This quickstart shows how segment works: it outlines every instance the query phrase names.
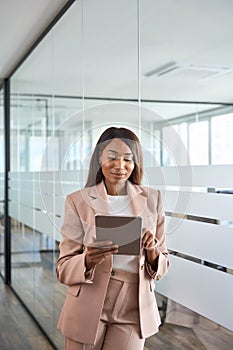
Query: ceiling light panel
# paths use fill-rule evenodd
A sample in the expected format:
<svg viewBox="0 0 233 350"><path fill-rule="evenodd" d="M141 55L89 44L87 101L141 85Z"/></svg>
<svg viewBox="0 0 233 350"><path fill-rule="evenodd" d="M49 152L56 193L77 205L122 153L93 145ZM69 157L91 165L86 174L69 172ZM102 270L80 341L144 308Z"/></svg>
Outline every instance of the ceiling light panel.
<svg viewBox="0 0 233 350"><path fill-rule="evenodd" d="M231 73L233 69L232 67L216 65L206 65L187 63L177 63L174 61L170 61L170 62L149 71L144 74L148 78L153 76L158 78L163 76L164 77L172 77L184 79L206 80L208 79L217 77L224 74Z"/></svg>

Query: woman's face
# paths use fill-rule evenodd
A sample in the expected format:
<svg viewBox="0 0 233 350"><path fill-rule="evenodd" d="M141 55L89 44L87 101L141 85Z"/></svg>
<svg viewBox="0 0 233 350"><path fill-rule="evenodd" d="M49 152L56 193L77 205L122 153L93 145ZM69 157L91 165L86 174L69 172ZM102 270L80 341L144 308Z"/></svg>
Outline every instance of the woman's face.
<svg viewBox="0 0 233 350"><path fill-rule="evenodd" d="M108 186L120 185L125 183L131 175L135 166L132 152L128 145L118 138L115 138L105 147L100 157L99 156L99 161L102 167L102 172L105 179L105 183L108 188Z"/></svg>

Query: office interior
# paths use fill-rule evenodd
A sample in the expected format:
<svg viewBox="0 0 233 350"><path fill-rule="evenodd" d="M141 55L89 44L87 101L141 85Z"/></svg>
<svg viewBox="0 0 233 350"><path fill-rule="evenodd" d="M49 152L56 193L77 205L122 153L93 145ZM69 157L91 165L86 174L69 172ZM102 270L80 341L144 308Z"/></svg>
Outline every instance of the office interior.
<svg viewBox="0 0 233 350"><path fill-rule="evenodd" d="M84 186L91 153L100 133L109 126L122 126L132 129L140 138L143 149L145 170L143 184L160 189L163 196L166 219L167 242L171 265L169 272L161 281L156 282L156 295L162 320L161 328L174 327L172 333L167 332L166 349L188 349L191 341L198 345L192 349L228 350L232 348L233 334L233 253L233 73L232 22L233 2L228 0L189 0L97 0L65 1L45 0L34 2L12 0L6 3L1 1L0 17L6 31L0 38L10 39L4 48L12 47L8 30L16 37L21 35L22 42L17 43L11 57L4 63L4 50L0 62L0 180L0 276L11 288L56 349L64 349L64 340L56 326L67 288L57 282L55 269L66 195ZM13 31L6 25L7 17L15 12ZM160 349L151 338L145 344L146 349ZM179 338L183 338L183 348L179 343Z"/></svg>

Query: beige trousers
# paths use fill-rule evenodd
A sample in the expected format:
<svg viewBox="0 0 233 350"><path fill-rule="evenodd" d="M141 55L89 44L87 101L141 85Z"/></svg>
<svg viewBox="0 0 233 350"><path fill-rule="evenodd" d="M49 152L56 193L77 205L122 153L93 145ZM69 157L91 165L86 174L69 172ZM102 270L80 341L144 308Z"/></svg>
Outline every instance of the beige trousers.
<svg viewBox="0 0 233 350"><path fill-rule="evenodd" d="M119 270L113 270L112 275L110 279L105 301L97 332L95 345L84 344L73 341L72 339L66 338L66 344L65 349L70 350L143 350L145 339L140 338L138 304L138 274L131 273Z"/></svg>

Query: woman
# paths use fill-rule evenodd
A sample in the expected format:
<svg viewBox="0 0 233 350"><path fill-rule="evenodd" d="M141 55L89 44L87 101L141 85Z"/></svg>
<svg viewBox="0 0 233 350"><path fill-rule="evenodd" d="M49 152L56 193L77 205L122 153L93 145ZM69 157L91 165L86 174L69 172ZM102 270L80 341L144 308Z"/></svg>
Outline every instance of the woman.
<svg viewBox="0 0 233 350"><path fill-rule="evenodd" d="M125 128L110 127L102 133L92 155L87 183L85 188L68 195L66 199L64 222L61 230L62 238L60 245L60 253L57 263L57 275L60 282L68 285L67 296L60 317L58 326L66 338L66 350L101 350L143 350L145 338L157 332L160 324L160 318L154 294L154 279L159 280L168 270L168 254L165 243L164 222L164 215L160 192L141 185L143 170L141 145L136 135L131 131ZM140 216L142 220L142 248L139 256L123 255L117 255L119 247L111 242L105 242L105 247L99 247L96 241L95 220L95 214L109 215Z"/></svg>

